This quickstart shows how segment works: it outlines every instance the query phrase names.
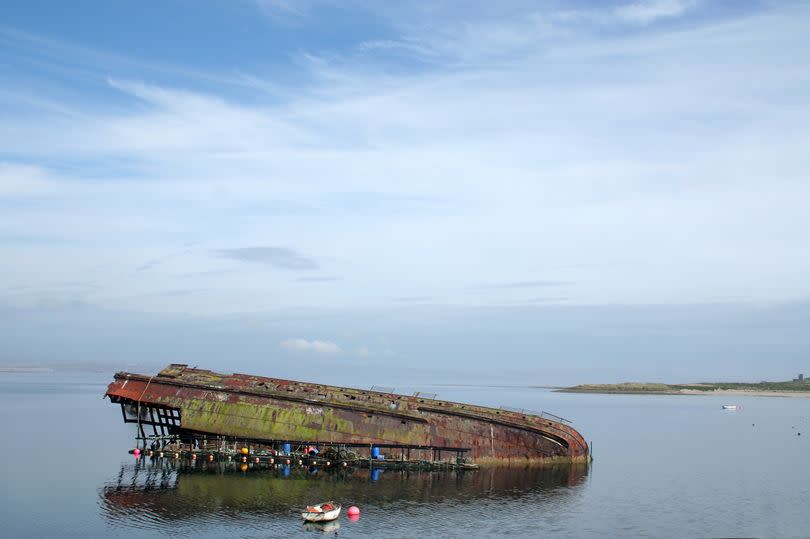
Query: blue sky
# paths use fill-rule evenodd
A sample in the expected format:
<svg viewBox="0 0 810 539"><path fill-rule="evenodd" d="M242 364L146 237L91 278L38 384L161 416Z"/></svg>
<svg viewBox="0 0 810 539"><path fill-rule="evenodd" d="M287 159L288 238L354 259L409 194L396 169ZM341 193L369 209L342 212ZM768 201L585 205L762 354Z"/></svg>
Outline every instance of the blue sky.
<svg viewBox="0 0 810 539"><path fill-rule="evenodd" d="M341 361L352 366L408 364L451 371L464 364L484 373L491 362L511 362L515 377L568 380L717 376L738 368L742 377L788 377L808 361L810 150L810 39L806 31L810 3L679 0L596 2L363 2L242 0L226 2L9 2L0 6L0 297L6 362L151 358L196 359L223 370L234 364L234 340L243 362L273 371L275 360ZM154 320L177 338L155 337Z"/></svg>

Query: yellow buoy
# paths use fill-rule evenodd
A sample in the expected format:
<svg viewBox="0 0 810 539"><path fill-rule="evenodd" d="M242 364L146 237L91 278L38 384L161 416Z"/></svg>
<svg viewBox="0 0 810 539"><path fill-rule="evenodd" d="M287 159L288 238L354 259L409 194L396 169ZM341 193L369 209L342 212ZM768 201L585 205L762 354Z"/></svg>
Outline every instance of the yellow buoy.
<svg viewBox="0 0 810 539"><path fill-rule="evenodd" d="M248 448L247 447L243 447L241 450L241 451L243 455L247 455L249 452Z"/></svg>

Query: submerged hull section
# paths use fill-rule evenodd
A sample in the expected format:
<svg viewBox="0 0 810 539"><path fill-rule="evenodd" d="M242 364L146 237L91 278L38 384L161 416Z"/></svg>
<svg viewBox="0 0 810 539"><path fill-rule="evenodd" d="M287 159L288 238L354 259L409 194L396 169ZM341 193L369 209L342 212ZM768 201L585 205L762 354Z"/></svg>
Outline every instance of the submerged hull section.
<svg viewBox="0 0 810 539"><path fill-rule="evenodd" d="M478 463L511 461L530 462L566 461L581 462L589 460L588 446L581 435L561 418L478 406L426 398L237 374L227 375L174 364L154 376L118 372L105 394L114 402L127 406L149 406L151 425L159 424L175 434L190 433L269 442L311 442L317 444L390 447L459 451Z"/></svg>

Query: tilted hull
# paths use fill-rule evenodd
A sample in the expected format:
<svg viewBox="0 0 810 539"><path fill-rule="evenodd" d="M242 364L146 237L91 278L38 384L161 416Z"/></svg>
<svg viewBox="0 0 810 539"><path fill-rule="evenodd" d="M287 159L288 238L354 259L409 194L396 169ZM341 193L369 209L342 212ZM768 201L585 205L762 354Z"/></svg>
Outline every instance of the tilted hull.
<svg viewBox="0 0 810 539"><path fill-rule="evenodd" d="M175 433L192 433L271 442L297 441L320 444L434 449L461 452L478 463L511 461L520 462L539 462L558 461L581 462L589 460L588 446L582 436L561 418L404 395L237 374L227 375L172 364L156 376L117 373L106 394L112 401L125 405L140 405L157 411L158 418L153 421Z"/></svg>

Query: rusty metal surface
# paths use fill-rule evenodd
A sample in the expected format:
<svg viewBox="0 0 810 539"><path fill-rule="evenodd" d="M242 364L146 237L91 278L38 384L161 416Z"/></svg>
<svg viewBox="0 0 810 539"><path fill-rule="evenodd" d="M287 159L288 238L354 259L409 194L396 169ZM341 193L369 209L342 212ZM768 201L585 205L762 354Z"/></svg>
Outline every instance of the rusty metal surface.
<svg viewBox="0 0 810 539"><path fill-rule="evenodd" d="M521 412L405 395L332 386L239 374L228 375L172 364L155 376L118 373L105 394L116 402L140 403L180 410L181 428L187 431L261 440L304 440L323 443L380 444L464 448L468 448L470 457L481 462L509 460L524 461L583 461L588 459L588 447L582 436L572 427L562 421Z"/></svg>

